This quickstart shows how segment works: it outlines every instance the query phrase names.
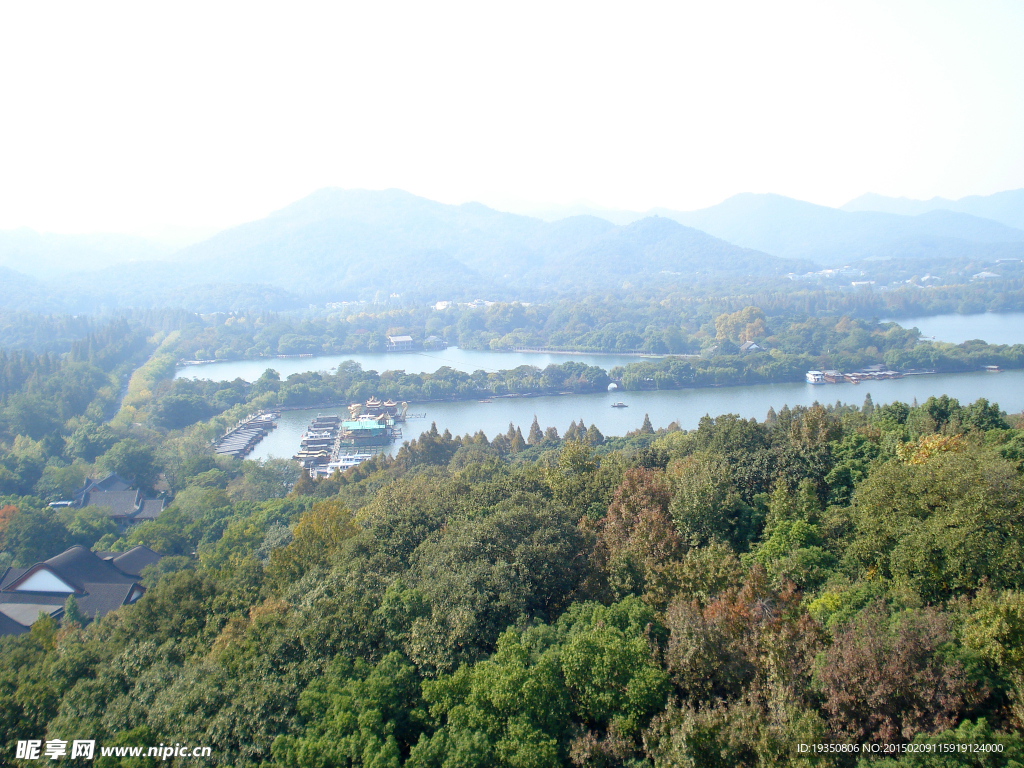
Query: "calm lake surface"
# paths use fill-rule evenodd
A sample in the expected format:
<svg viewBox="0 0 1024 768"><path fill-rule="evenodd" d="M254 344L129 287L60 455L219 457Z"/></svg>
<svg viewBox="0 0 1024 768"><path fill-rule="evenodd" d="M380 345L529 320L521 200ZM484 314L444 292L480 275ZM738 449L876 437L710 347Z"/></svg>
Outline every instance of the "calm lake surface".
<svg viewBox="0 0 1024 768"><path fill-rule="evenodd" d="M961 315L954 314L912 318L897 318L891 320L906 328L917 327L921 332L923 337L958 344L968 340L980 339L993 344L1007 344L1024 343L1024 313L983 313L985 314Z"/></svg>
<svg viewBox="0 0 1024 768"><path fill-rule="evenodd" d="M862 384L811 385L801 383L662 391L625 392L549 397L495 399L490 404L473 401L410 404L410 412L426 412L426 419L410 420L403 427L405 440L415 438L435 421L439 430L461 435L482 429L489 438L507 430L510 421L521 427L525 435L535 414L542 428L554 425L562 435L571 421L583 418L588 425L594 422L604 435L622 435L641 426L645 412L649 414L655 428L664 427L676 420L685 429L695 428L702 416L736 413L745 418L763 420L770 407L809 405L816 401L824 403L844 402L861 405L869 392L876 406L898 400L910 403L946 393L966 404L984 396L1008 412L1024 411L1024 371L1009 371L997 374L976 373L909 376L902 379ZM256 447L250 458L291 457L299 447L300 438L311 418L319 413L338 413L338 410L310 409L283 412L276 429ZM628 408L611 408L612 402L627 402ZM390 450L395 453L400 446L396 443Z"/></svg>
<svg viewBox="0 0 1024 768"><path fill-rule="evenodd" d="M840 401L860 405L869 392L877 405L899 400L923 402L928 396L946 394L968 404L982 396L999 404L1007 413L1024 411L1024 371L1009 371L997 374L976 373L909 376L902 379L864 384L812 385L800 383L664 391L624 392L550 397L495 399L490 404L474 401L410 404L410 412L426 413L426 419L408 421L403 427L405 440L415 438L435 421L439 429L462 435L482 429L490 437L507 430L510 421L521 427L525 434L535 414L542 428L554 425L562 435L571 421L583 418L588 425L594 423L606 436L621 435L640 426L646 412L657 429L675 421L687 430L696 427L701 416L734 413L763 420L769 408ZM175 377L254 381L270 366L286 377L292 373L314 370L327 371L350 358L373 370L401 369L413 373L433 372L444 365L463 371L511 369L524 364L540 367L575 360L607 369L642 359L635 356L557 353L550 354L477 351L450 348L444 351L398 354L364 354L219 362L182 368ZM896 319L904 327L917 327L924 336L955 343L978 338L997 344L1024 343L1024 313L976 314ZM338 411L310 409L283 412L278 426L253 452L250 458L291 457L298 448L301 436L313 415ZM615 401L625 402L629 408L610 408Z"/></svg>

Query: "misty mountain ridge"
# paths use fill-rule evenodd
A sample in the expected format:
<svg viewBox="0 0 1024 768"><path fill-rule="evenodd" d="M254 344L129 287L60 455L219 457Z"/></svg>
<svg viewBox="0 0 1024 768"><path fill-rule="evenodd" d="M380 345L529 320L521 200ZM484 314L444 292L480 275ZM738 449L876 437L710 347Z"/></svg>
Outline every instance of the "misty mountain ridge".
<svg viewBox="0 0 1024 768"><path fill-rule="evenodd" d="M894 198L872 193L865 194L841 206L842 211L873 211L913 216L936 210L947 210L993 220L1014 228L1024 229L1024 188L1000 192L986 196L973 195L954 200L938 197L927 200L917 200L904 197Z"/></svg>
<svg viewBox="0 0 1024 768"><path fill-rule="evenodd" d="M575 292L580 289L614 289L624 281L653 280L663 272L686 273L697 272L775 274L807 266L743 249L665 219L651 226L638 221L623 228L593 216L576 216L552 222L497 211L478 203L445 205L398 190L372 191L323 189L260 220L236 227L177 253L172 260L205 280L224 281L244 268L249 275L292 291L333 290L355 296L382 290L433 296L461 288L509 296Z"/></svg>
<svg viewBox="0 0 1024 768"><path fill-rule="evenodd" d="M1024 253L1024 231L991 220L953 211L935 210L914 216L866 211L851 212L771 194L742 193L731 197L716 206L688 213L656 208L652 211L737 245L764 251L780 257L808 259L824 266L834 266L838 263L881 258L960 258L985 252L978 244L990 244L996 258Z"/></svg>
<svg viewBox="0 0 1024 768"><path fill-rule="evenodd" d="M77 312L102 307L175 305L207 310L251 306L243 302L266 302L268 307L301 306L308 301L376 298L381 292L401 294L406 300L482 297L526 300L628 288L689 286L696 282L723 278L753 281L869 259L972 259L1019 258L1024 256L1024 231L963 212L936 209L913 215L835 209L777 195L744 193L702 210L686 212L663 209L614 217L623 224L585 213L552 220L499 211L479 203L444 204L395 189L379 191L325 188L255 221L227 229L171 254L141 237L93 235L40 235L27 229L0 233L0 265L15 272L0 274L0 301L6 307L42 304Z"/></svg>

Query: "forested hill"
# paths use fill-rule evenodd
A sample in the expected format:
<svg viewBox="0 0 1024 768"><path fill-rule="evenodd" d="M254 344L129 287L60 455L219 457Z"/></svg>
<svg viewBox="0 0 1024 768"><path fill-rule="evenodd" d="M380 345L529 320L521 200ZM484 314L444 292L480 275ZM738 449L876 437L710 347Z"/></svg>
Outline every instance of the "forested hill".
<svg viewBox="0 0 1024 768"><path fill-rule="evenodd" d="M498 211L477 203L445 205L398 190L371 191L325 188L260 220L234 227L174 253L162 255L140 239L105 236L37 236L33 232L0 233L0 309L80 313L107 309L181 307L196 311L297 308L345 300L385 301L394 294L402 303L476 299L538 301L612 291L736 294L792 288L785 275L853 264L862 273L860 281L892 289L927 272L932 280L963 283L983 271L1002 279L1006 261L1024 260L1024 231L991 220L949 210L933 210L915 216L828 208L775 195L740 194L714 207L688 213L659 208L619 226L592 214L550 221ZM829 287L850 289L845 276Z"/></svg>
<svg viewBox="0 0 1024 768"><path fill-rule="evenodd" d="M0 288L0 307L79 312L105 308L183 306L197 310L261 307L304 306L306 301L371 300L399 293L405 300L471 299L479 297L534 300L595 290L621 290L624 284L640 289L689 288L697 281L717 278L747 282L811 268L810 262L779 258L741 248L661 217L618 227L598 217L580 216L554 222L499 212L477 203L445 205L397 190L378 191L323 189L260 220L232 228L162 259L132 262L88 272L89 260L81 260L81 271L61 274L60 279L37 283L21 276ZM14 290L19 281L29 290Z"/></svg>
<svg viewBox="0 0 1024 768"><path fill-rule="evenodd" d="M625 280L637 283L691 282L695 271L721 275L782 274L807 265L738 247L661 218L618 227L594 216L571 217L555 223L499 212L479 204L444 205L397 190L375 191L324 189L264 219L235 228L180 252L175 258L193 277L226 282L244 270L251 276L295 291L330 290L363 294L376 290L445 295L455 292L569 293L591 288L617 288Z"/></svg>

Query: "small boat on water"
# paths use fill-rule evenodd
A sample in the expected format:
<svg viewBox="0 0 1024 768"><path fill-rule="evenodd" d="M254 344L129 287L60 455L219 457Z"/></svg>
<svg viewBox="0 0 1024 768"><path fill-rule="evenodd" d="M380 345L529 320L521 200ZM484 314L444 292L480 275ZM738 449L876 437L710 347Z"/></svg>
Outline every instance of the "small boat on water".
<svg viewBox="0 0 1024 768"><path fill-rule="evenodd" d="M628 407L628 405L624 403L620 402L616 402L616 403L611 404L611 407L616 408L624 408Z"/></svg>

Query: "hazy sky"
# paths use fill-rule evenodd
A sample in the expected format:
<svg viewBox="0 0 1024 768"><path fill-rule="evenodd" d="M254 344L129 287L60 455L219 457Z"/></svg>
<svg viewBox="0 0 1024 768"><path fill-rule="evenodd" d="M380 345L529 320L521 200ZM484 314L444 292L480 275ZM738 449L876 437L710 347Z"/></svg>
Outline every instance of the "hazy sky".
<svg viewBox="0 0 1024 768"><path fill-rule="evenodd" d="M49 231L131 230L155 224L223 226L257 218L322 186L401 188L444 202L592 201L609 207L699 209L740 191L771 191L834 206L867 191L915 197L985 194L1024 185L1024 1L687 2L255 3L139 3L4 3L0 14L0 228L25 225Z"/></svg>

